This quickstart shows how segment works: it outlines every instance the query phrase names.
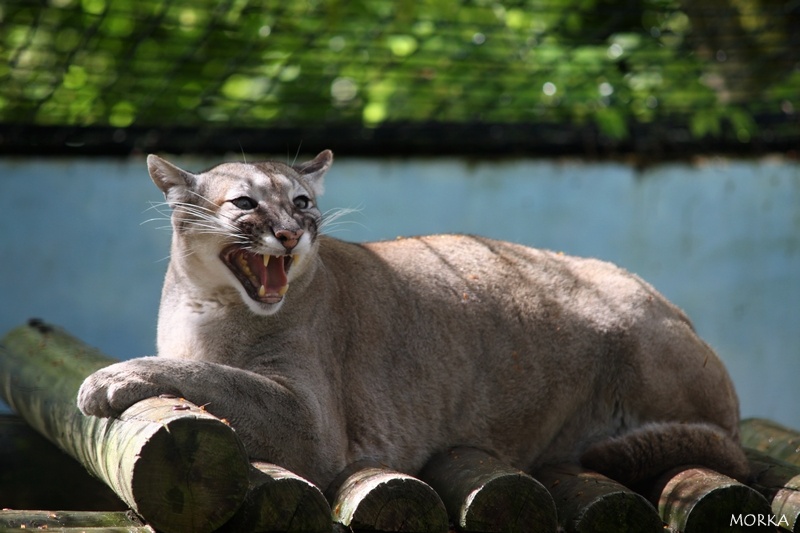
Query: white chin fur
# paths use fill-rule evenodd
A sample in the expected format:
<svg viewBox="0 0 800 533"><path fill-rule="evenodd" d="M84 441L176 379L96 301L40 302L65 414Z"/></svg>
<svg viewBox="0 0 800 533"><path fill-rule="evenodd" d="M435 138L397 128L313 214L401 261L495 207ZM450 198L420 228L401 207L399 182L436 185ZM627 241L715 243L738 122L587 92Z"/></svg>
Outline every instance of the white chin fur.
<svg viewBox="0 0 800 533"><path fill-rule="evenodd" d="M255 301L245 294L242 297L247 305L254 314L265 316L269 316L278 312L282 306L285 300L285 298L273 304L262 303Z"/></svg>

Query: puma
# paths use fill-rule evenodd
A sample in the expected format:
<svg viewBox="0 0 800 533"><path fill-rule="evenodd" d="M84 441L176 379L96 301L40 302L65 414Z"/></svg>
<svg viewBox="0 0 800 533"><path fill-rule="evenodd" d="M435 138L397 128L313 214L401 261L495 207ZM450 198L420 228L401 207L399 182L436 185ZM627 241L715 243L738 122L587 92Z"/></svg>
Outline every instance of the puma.
<svg viewBox="0 0 800 533"><path fill-rule="evenodd" d="M742 479L748 468L738 441L738 401L729 376L713 350L697 336L685 314L638 277L610 264L468 235L438 235L362 244L347 243L321 234L327 221L316 204L334 155L325 150L311 161L292 166L278 162L224 163L202 173L189 173L154 155L148 157L149 174L172 209L173 238L158 320L158 355L115 363L87 377L80 390L77 404L86 415L114 416L141 399L161 394L179 395L230 421L252 458L274 462L310 479L323 489L350 463L373 459L404 473L415 475L432 455L455 446L476 446L525 471L553 462L577 462L630 484L681 464L701 464Z"/></svg>

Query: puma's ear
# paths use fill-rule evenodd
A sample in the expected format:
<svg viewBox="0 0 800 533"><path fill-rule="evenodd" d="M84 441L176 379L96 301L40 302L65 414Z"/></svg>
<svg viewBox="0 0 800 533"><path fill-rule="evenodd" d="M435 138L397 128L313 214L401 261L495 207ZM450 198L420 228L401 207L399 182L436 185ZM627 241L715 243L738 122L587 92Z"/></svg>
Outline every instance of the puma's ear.
<svg viewBox="0 0 800 533"><path fill-rule="evenodd" d="M324 150L317 155L313 160L296 165L293 167L305 180L313 189L315 196L323 195L324 190L324 176L330 167L333 161L333 154L331 150Z"/></svg>
<svg viewBox="0 0 800 533"><path fill-rule="evenodd" d="M197 180L194 175L155 155L150 154L147 158L148 170L151 178L157 187L164 193L165 197L169 202L178 201L186 196L186 191L194 187Z"/></svg>

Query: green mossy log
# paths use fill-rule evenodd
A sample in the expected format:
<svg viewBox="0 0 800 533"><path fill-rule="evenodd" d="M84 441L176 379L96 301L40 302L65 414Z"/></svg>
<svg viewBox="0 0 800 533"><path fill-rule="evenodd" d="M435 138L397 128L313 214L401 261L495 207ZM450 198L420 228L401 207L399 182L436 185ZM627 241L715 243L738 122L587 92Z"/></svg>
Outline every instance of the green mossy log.
<svg viewBox="0 0 800 533"><path fill-rule="evenodd" d="M55 530L61 532L72 533L98 531L110 533L118 532L137 533L155 533L154 529L144 524L132 512L62 511L38 511L0 510L0 530L39 531Z"/></svg>
<svg viewBox="0 0 800 533"><path fill-rule="evenodd" d="M83 466L34 430L20 416L9 414L0 415L0 496L0 507L15 509L53 509L79 511L123 511L129 509L104 482L90 475Z"/></svg>
<svg viewBox="0 0 800 533"><path fill-rule="evenodd" d="M404 532L424 533L446 533L449 527L446 510L440 498L432 488L416 478L378 466L356 463L345 470L329 488L333 520L350 531Z"/></svg>
<svg viewBox="0 0 800 533"><path fill-rule="evenodd" d="M231 533L248 532L278 532L330 533L332 525L330 506L322 493L315 485L303 478L287 470L273 464L261 462L254 462L250 472L250 486L248 494L237 513L218 531Z"/></svg>
<svg viewBox="0 0 800 533"><path fill-rule="evenodd" d="M645 498L622 485L598 473L583 469L576 464L549 465L537 471L533 474L551 493L558 511L558 522L564 531L578 533L624 533L634 531L638 533L657 533L663 531L663 524L652 504Z"/></svg>
<svg viewBox="0 0 800 533"><path fill-rule="evenodd" d="M800 433L775 422L769 420L754 418L742 420L740 427L742 446L760 451L789 463L800 466Z"/></svg>
<svg viewBox="0 0 800 533"><path fill-rule="evenodd" d="M459 447L433 457L422 470L419 477L436 491L442 499L452 521L460 531L492 533L537 531L544 533L557 531L556 508L550 493L531 476L506 464L485 452L473 448Z"/></svg>
<svg viewBox="0 0 800 533"><path fill-rule="evenodd" d="M240 440L226 423L184 400L172 398L151 398L133 405L117 419L86 417L76 407L77 392L84 378L94 371L115 361L58 329L38 321L31 321L28 325L13 329L0 342L0 391L5 401L35 429L81 463L93 474L108 484L121 499L155 528L166 533L189 531L213 531L231 518L245 497L248 486L249 461Z"/></svg>
<svg viewBox="0 0 800 533"><path fill-rule="evenodd" d="M770 503L775 520L782 528L796 533L800 532L800 467L796 466L753 449L745 449L751 468L751 479L750 486L762 494Z"/></svg>
<svg viewBox="0 0 800 533"><path fill-rule="evenodd" d="M755 490L731 478L706 468L697 467L673 470L664 475L654 486L653 496L658 502L658 511L663 521L674 530L686 533L730 533L740 531L750 533L758 531L775 533L775 527L768 524L767 520L771 513L770 503ZM748 517L762 517L762 523L749 523L745 525L739 518Z"/></svg>

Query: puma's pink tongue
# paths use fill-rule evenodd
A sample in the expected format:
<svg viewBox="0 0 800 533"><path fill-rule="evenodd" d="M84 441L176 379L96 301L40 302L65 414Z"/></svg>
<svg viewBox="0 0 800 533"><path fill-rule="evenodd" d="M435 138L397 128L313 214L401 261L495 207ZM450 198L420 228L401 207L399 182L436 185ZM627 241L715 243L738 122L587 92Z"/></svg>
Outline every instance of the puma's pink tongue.
<svg viewBox="0 0 800 533"><path fill-rule="evenodd" d="M288 282L284 266L284 258L277 256L265 256L258 254L248 254L248 261L251 270L258 277L261 286L265 287L265 294L272 294L281 293L281 290L286 286Z"/></svg>
<svg viewBox="0 0 800 533"><path fill-rule="evenodd" d="M288 282L284 266L284 257L270 256L269 262L266 268L265 267L266 273L265 279L262 277L262 283L267 289L267 293L280 292L282 288L286 286Z"/></svg>

